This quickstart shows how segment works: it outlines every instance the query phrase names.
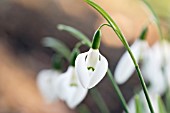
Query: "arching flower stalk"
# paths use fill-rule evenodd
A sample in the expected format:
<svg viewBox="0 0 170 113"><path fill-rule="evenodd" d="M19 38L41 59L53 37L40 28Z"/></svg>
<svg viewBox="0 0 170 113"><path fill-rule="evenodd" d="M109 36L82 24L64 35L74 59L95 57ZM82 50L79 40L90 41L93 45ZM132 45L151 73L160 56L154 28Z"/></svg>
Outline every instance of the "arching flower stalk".
<svg viewBox="0 0 170 113"><path fill-rule="evenodd" d="M94 35L93 39L92 46L88 52L82 53L78 55L76 59L75 66L76 72L81 83L83 87L89 89L95 86L102 80L106 73L108 69L108 62L104 56L100 54L99 50L101 37L101 32L99 28Z"/></svg>

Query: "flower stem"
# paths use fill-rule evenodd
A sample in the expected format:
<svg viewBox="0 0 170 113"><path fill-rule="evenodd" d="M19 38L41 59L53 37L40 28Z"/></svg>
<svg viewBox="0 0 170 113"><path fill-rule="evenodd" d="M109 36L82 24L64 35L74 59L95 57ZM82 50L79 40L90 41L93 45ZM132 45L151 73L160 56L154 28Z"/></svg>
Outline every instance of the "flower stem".
<svg viewBox="0 0 170 113"><path fill-rule="evenodd" d="M154 113L154 110L151 102L149 97L146 85L143 79L143 77L139 68L139 66L135 66L136 68L137 73L138 73L141 84L143 88L143 90L147 100L149 108L150 108L151 113Z"/></svg>
<svg viewBox="0 0 170 113"><path fill-rule="evenodd" d="M145 96L147 100L148 105L151 112L152 113L154 113L154 110L150 100L146 86L146 85L143 78L140 70L138 65L132 52L130 48L128 43L127 43L126 39L117 25L107 12L98 5L92 1L90 0L83 0L86 2L95 9L107 20L111 27L119 38L123 44L124 46L127 50L130 55L133 62L136 68L136 70L138 74L141 84L145 94Z"/></svg>
<svg viewBox="0 0 170 113"><path fill-rule="evenodd" d="M119 98L120 102L121 102L126 113L129 113L127 105L125 100L119 88L114 79L110 70L109 68L107 72L107 73L109 77L109 78L111 81L112 85L116 92Z"/></svg>
<svg viewBox="0 0 170 113"><path fill-rule="evenodd" d="M95 102L99 108L102 113L110 113L108 108L102 97L100 93L97 89L98 88L93 88L90 92Z"/></svg>

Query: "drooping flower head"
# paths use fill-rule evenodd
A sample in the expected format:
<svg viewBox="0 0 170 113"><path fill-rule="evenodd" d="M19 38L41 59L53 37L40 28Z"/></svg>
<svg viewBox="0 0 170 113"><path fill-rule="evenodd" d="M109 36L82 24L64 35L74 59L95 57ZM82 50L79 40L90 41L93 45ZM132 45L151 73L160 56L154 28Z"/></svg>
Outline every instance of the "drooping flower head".
<svg viewBox="0 0 170 113"><path fill-rule="evenodd" d="M56 75L56 72L58 71L52 70L44 70L40 72L37 79L37 83L40 90L42 94L49 103L53 102L56 100L60 99L66 102L67 105L72 109L76 107L77 105L81 103L87 94L88 90L82 87L75 72L75 66L74 68L75 62L75 60L79 52L77 48L75 48L72 53L71 58L70 64L71 64L68 68L66 72L62 74L61 73Z"/></svg>
<svg viewBox="0 0 170 113"><path fill-rule="evenodd" d="M81 83L84 88L88 88L88 89L93 87L99 83L102 80L106 73L108 68L108 62L104 56L100 54L99 50L101 37L101 31L99 30L98 29L93 38L92 47L88 52L82 53L78 55L76 59L75 66L76 72Z"/></svg>
<svg viewBox="0 0 170 113"><path fill-rule="evenodd" d="M122 56L119 61L116 67L115 72L115 79L117 83L122 84L126 82L128 80L135 70L135 67L132 60L131 59L131 58L127 51L122 55ZM139 39L138 39L133 43L131 47L131 51L132 51L137 62L139 62L140 58L142 58L144 55L146 51L149 47L148 43L145 39L146 34L147 32L147 28L145 28L142 32Z"/></svg>
<svg viewBox="0 0 170 113"><path fill-rule="evenodd" d="M76 106L82 102L87 94L88 90L82 87L82 86L79 81L75 72L75 68L73 66L69 66L67 71L59 76L57 80L55 81L54 86L56 86L56 88L55 92L61 100L65 101L68 106L72 109L76 107Z"/></svg>

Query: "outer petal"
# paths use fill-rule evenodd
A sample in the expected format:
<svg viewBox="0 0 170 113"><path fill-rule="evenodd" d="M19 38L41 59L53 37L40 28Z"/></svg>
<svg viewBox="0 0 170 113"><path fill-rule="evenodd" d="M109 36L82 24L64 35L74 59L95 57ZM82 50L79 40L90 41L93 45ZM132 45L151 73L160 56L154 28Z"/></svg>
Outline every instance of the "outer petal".
<svg viewBox="0 0 170 113"><path fill-rule="evenodd" d="M128 52L125 52L125 53L121 58L117 65L117 66L115 70L115 80L118 82L116 83L122 84L128 80L129 78L133 73L135 69L135 67L131 58ZM138 62L140 58L141 54L141 52L144 52L148 46L148 45L146 41L137 40L131 47L131 49L135 57L135 58L137 61Z"/></svg>
<svg viewBox="0 0 170 113"><path fill-rule="evenodd" d="M68 99L67 101L66 101L68 106L73 109L74 108L83 101L87 94L88 90L82 87L81 84L79 84L74 93L74 95L72 95L73 97Z"/></svg>
<svg viewBox="0 0 170 113"><path fill-rule="evenodd" d="M89 89L95 86L96 85L102 80L106 73L108 69L108 62L106 58L100 54L100 62L99 60L96 66L94 71L90 77L90 82L88 86Z"/></svg>
<svg viewBox="0 0 170 113"><path fill-rule="evenodd" d="M75 70L78 77L80 81L80 82L84 88L88 88L88 86L90 81L90 77L87 67L85 60L86 56L87 56L88 52L80 54L79 54L76 59L75 64Z"/></svg>
<svg viewBox="0 0 170 113"><path fill-rule="evenodd" d="M166 87L165 76L163 74L162 69L162 65L163 57L161 53L162 51L161 52L161 47L159 42L158 42L152 46L148 51L144 58L142 68L141 68L143 75L145 79L146 80L150 82L150 84L151 84L149 88L150 92L159 94L160 95L164 94L165 90L166 92Z"/></svg>
<svg viewBox="0 0 170 113"><path fill-rule="evenodd" d="M161 43L161 45L164 57L166 61L170 61L170 51L169 53L170 47L170 43L166 41L163 41L163 43ZM160 43L160 42L159 41L159 43Z"/></svg>
<svg viewBox="0 0 170 113"><path fill-rule="evenodd" d="M41 71L38 75L37 80L37 85L42 95L45 99L46 101L50 103L57 99L57 95L55 95L54 90L54 88L52 86L52 82L54 78L57 78L60 73L61 72L58 72L54 70L45 70Z"/></svg>
<svg viewBox="0 0 170 113"><path fill-rule="evenodd" d="M70 66L67 71L67 72L61 75L60 74L60 78L59 76L56 82L58 84L55 86L59 87L57 88L58 94L60 98L60 99L64 100L71 109L75 108L79 103L80 105L80 102L84 99L87 94L88 90L83 88L77 79L76 79L77 86L70 86L71 77L74 75L75 75L75 68L71 66ZM77 76L75 77L77 78Z"/></svg>
<svg viewBox="0 0 170 113"><path fill-rule="evenodd" d="M55 87L55 94L58 95L61 100L66 100L67 97L71 95L73 94L71 94L72 90L70 87L69 89L71 76L72 68L69 67L67 71L59 76L58 78L53 81L53 87ZM70 93L67 93L68 92Z"/></svg>
<svg viewBox="0 0 170 113"><path fill-rule="evenodd" d="M159 72L155 71L153 74L154 77L152 77L152 81L151 82L150 81L151 85L149 88L150 92L155 93L161 95L165 94L167 87L165 80L165 76L163 76L161 72Z"/></svg>

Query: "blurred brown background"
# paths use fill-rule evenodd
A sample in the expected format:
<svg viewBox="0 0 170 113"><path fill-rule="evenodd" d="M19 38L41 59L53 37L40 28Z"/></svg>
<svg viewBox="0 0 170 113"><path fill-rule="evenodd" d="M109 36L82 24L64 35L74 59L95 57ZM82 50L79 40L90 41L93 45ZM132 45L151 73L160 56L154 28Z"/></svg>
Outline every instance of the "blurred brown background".
<svg viewBox="0 0 170 113"><path fill-rule="evenodd" d="M95 30L101 23L105 22L103 18L85 3L81 0L10 0L1 0L0 3L0 70L0 113L64 113L75 112L68 109L63 102L57 102L50 105L46 105L37 89L35 81L37 73L42 69L51 68L51 58L54 53L53 51L42 46L41 41L43 37L50 36L58 38L72 49L77 40L65 32L58 31L56 28L56 24L64 24L72 26L80 30L92 39L93 34ZM151 14L141 5L141 1L136 0L107 0L103 1L99 0L94 0L110 13L113 18L120 27L128 40L131 43L139 36L140 32L145 25L149 25L149 33L147 39L151 46L159 37L155 24L150 20ZM104 28L101 48L101 52L108 58L112 71L113 71L121 55L124 51L120 42L114 33L110 28ZM98 87L111 112L111 113L122 113L122 108L115 94L107 77L98 85ZM134 92L129 89L138 84L138 80L136 76L133 76L131 80L127 84L120 86L126 99L128 101ZM92 113L98 113L100 112L89 94L84 101L90 109ZM166 12L160 16L166 20ZM163 22L163 28L169 27ZM84 47L82 51L89 49ZM165 34L168 31L164 30ZM156 5L161 8L159 4Z"/></svg>

